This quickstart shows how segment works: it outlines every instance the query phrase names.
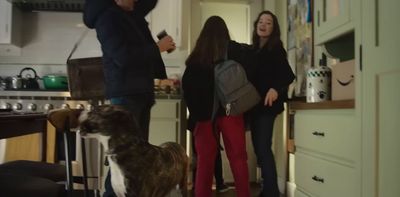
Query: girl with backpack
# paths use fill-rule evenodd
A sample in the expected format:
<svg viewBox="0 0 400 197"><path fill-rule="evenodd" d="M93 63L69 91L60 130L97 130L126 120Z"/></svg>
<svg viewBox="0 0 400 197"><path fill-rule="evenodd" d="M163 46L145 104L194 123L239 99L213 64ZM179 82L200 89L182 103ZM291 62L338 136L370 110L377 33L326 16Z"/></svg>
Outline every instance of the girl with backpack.
<svg viewBox="0 0 400 197"><path fill-rule="evenodd" d="M245 140L245 130L243 116L242 114L234 116L226 116L222 110L218 111L215 121L216 128L214 133L212 117L214 98L214 69L215 65L224 60L227 53L227 58L240 62L244 59L244 54L241 45L230 40L229 31L223 19L218 16L211 16L205 23L194 48L192 52L186 60L186 69L182 78L182 83L183 93L190 115L196 123L193 131L195 147L197 152L197 171L195 185L195 196L202 197L211 197L215 160L219 146L220 133L222 134L225 150L231 167L235 182L235 188L238 197L249 197L250 193L249 178Z"/></svg>

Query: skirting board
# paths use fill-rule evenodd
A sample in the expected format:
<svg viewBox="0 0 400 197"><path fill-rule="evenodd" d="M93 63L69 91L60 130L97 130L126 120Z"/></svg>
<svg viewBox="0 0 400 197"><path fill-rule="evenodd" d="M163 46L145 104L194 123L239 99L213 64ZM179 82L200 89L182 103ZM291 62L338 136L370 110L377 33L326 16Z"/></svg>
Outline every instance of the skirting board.
<svg viewBox="0 0 400 197"><path fill-rule="evenodd" d="M286 197L294 197L295 195L296 184L292 182L287 182L286 185Z"/></svg>
<svg viewBox="0 0 400 197"><path fill-rule="evenodd" d="M285 194L286 182L286 180L280 177L277 178L278 186L279 190L281 194Z"/></svg>

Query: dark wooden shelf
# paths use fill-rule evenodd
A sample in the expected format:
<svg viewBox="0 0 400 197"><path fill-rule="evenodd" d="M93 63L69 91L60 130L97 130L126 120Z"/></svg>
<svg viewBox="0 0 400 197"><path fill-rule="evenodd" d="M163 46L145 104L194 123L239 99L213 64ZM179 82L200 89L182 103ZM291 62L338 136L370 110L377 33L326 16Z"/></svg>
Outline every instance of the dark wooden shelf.
<svg viewBox="0 0 400 197"><path fill-rule="evenodd" d="M290 111L291 110L305 110L324 109L353 109L355 105L355 101L353 100L341 100L339 101L327 101L315 103L307 103L303 101L289 101L288 103Z"/></svg>

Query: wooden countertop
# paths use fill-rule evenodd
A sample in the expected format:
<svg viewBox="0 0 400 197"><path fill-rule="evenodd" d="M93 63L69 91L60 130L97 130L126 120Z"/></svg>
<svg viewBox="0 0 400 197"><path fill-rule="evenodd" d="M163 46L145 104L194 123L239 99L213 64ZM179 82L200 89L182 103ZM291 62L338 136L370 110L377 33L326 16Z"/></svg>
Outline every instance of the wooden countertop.
<svg viewBox="0 0 400 197"><path fill-rule="evenodd" d="M341 100L337 101L328 101L313 103L308 103L304 101L289 101L288 104L290 110L304 110L323 109L354 109L355 103L355 101L353 100Z"/></svg>

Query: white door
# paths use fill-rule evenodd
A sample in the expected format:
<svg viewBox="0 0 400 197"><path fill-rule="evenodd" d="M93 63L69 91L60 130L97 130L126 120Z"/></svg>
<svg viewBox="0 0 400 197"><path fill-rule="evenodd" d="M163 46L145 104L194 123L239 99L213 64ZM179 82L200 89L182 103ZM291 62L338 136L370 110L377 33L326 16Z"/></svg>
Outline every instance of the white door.
<svg viewBox="0 0 400 197"><path fill-rule="evenodd" d="M159 0L157 5L152 11L149 15L150 19L148 19L150 23L150 28L152 32L154 38L156 38L156 35L163 30L164 30L173 38L175 43L177 47L181 47L181 34L182 30L181 26L182 0Z"/></svg>
<svg viewBox="0 0 400 197"><path fill-rule="evenodd" d="M362 13L361 17L362 23L362 72L362 117L363 157L362 168L363 174L362 178L363 182L363 197L388 197L399 196L400 192L399 181L400 183L400 145L399 141L400 137L400 39L400 28L399 23L400 13L398 10L400 6L400 1L396 0L362 0Z"/></svg>
<svg viewBox="0 0 400 197"><path fill-rule="evenodd" d="M250 38L251 34L250 29L250 20L249 5L245 4L237 3L205 3L207 2L201 4L201 26L203 26L206 20L211 16L216 15L222 17L227 25L230 32L231 39L232 39L238 42L245 43L250 43Z"/></svg>

